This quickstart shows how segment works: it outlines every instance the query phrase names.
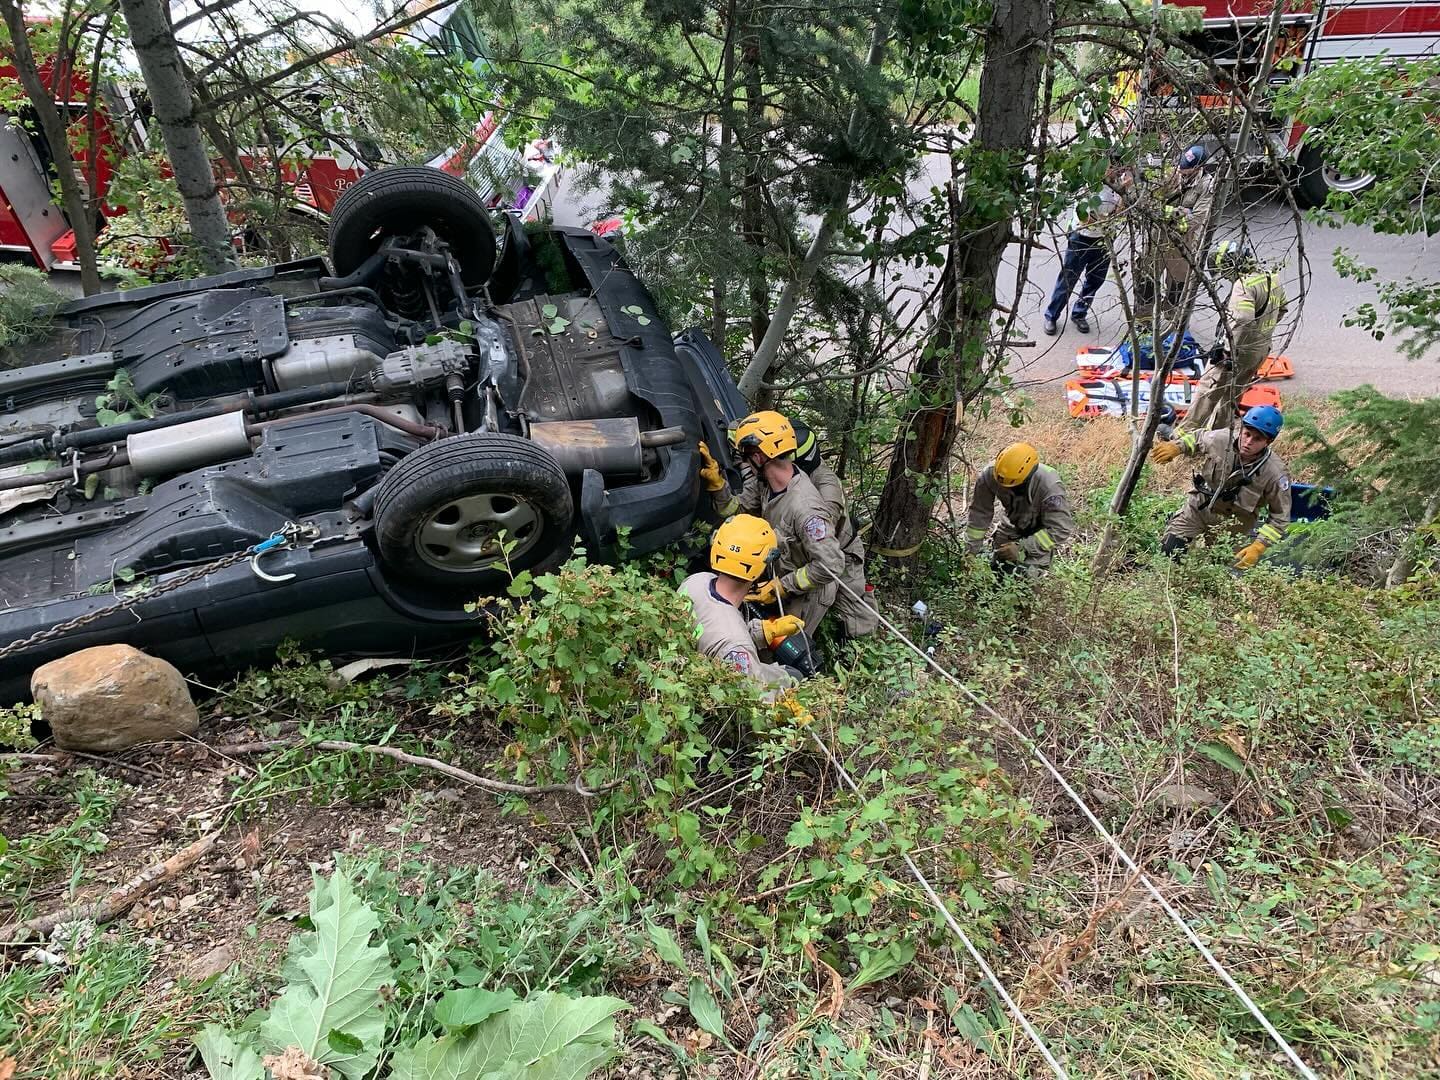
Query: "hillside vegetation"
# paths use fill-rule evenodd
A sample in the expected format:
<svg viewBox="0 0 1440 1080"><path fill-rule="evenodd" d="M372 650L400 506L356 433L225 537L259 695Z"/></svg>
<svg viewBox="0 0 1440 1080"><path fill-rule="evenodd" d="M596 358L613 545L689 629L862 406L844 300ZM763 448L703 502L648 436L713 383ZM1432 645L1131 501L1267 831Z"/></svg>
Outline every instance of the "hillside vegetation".
<svg viewBox="0 0 1440 1080"><path fill-rule="evenodd" d="M374 671L348 684L323 659L293 655L208 694L201 743L151 747L118 763L11 761L0 808L0 898L18 916L99 891L211 832L219 851L108 927L69 923L51 936L53 959L11 963L0 975L0 1073L17 1077L205 1076L194 1042L204 1026L212 1075L251 1076L245 1058L214 1071L216 1039L259 1057L278 1022L313 999L305 965L338 941L374 978L312 1027L318 1054L343 1076L482 1075L419 1067L503 1043L505 1076L597 1075L743 1077L1039 1077L1050 1073L902 863L910 854L1072 1076L1185 1078L1293 1076L1278 1050L1020 743L886 632L845 651L790 704L765 705L731 673L694 655L675 564L591 567L577 559L551 575L518 579L465 658ZM1156 532L1184 477L1152 474L1128 523L1130 552L1117 570L1097 578L1088 558L1129 439L1120 426L1063 424L1030 432L1069 484L1083 517L1079 542L1038 585L1004 581L934 542L918 578L879 584L885 613L986 702L1033 737L1314 1070L1325 1076L1436 1076L1440 1062L1440 584L1432 573L1388 591L1268 566L1236 578L1226 549L1172 564L1154 554ZM480 790L451 775L360 750L322 750L322 740L399 748L502 782L580 787L531 797ZM525 1060L523 1034L544 1015L565 1038ZM982 461L1009 428L973 432L969 456ZM817 739L858 781L858 797L839 780ZM9 740L21 739L27 717L11 713Z"/></svg>

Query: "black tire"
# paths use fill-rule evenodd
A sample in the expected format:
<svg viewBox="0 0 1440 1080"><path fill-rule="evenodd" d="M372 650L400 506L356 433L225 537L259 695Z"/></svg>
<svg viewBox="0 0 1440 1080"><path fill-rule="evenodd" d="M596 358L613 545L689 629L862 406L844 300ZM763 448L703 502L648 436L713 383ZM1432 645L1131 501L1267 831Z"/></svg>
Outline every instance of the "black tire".
<svg viewBox="0 0 1440 1080"><path fill-rule="evenodd" d="M572 534L574 510L570 484L553 456L536 444L514 435L478 433L451 437L428 445L403 458L382 480L375 499L375 537L383 563L410 580L480 590L503 587L511 573L540 566L565 554ZM502 527L515 545L507 557L501 554L498 533Z"/></svg>
<svg viewBox="0 0 1440 1080"><path fill-rule="evenodd" d="M478 194L463 181L439 169L426 167L390 167L366 173L338 199L330 218L329 251L336 275L343 277L357 270L387 236L409 234L427 225L450 246L467 287L485 283L494 268L497 242L490 216Z"/></svg>
<svg viewBox="0 0 1440 1080"><path fill-rule="evenodd" d="M1299 206L1306 209L1322 207L1326 204L1334 183L1334 190L1355 194L1365 191L1374 184L1373 175L1360 174L1350 177L1338 177L1327 179L1323 154L1318 144L1303 146L1298 158L1298 172L1295 188L1296 201Z"/></svg>
<svg viewBox="0 0 1440 1080"><path fill-rule="evenodd" d="M1323 175L1323 158L1317 146L1309 145L1302 148L1298 158L1298 171L1294 191L1297 204L1303 209L1311 209L1324 206L1328 198L1329 190Z"/></svg>

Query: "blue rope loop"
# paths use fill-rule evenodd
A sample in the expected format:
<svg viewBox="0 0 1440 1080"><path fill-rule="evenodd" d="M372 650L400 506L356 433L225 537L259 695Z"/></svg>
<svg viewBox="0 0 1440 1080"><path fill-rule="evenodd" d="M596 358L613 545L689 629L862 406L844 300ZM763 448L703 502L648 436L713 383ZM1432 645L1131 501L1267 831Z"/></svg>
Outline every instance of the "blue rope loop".
<svg viewBox="0 0 1440 1080"><path fill-rule="evenodd" d="M266 553L289 543L289 538L284 530L276 532L266 539L253 546L252 553L258 555Z"/></svg>

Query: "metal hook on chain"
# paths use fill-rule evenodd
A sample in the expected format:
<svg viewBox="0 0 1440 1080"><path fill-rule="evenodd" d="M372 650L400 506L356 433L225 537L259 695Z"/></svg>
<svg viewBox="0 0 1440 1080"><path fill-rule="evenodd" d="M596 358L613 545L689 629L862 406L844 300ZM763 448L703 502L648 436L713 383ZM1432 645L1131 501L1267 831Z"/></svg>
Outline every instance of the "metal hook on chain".
<svg viewBox="0 0 1440 1080"><path fill-rule="evenodd" d="M282 548L292 547L299 539L313 539L319 536L319 529L311 523L299 524L287 521L284 526L269 537L255 545L249 561L252 572L261 580L273 583L284 583L294 579L297 575L293 572L278 575L267 573L260 565L261 557Z"/></svg>

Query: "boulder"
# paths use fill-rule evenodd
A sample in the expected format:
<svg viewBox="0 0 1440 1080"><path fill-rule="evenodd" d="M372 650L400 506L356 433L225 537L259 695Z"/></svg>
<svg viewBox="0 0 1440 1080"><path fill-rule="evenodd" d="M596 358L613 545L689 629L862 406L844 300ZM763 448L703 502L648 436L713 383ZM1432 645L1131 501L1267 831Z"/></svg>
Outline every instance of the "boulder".
<svg viewBox="0 0 1440 1080"><path fill-rule="evenodd" d="M103 753L114 752L141 743L193 734L198 728L198 715L183 677L174 666L125 644L91 647L40 666L31 677L31 691L59 748Z"/></svg>

